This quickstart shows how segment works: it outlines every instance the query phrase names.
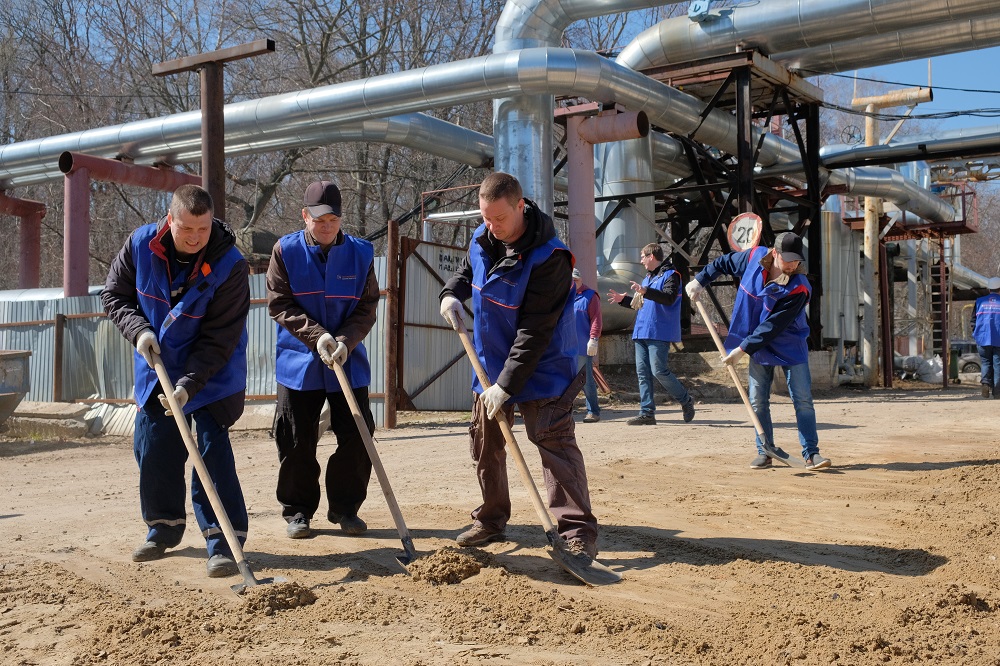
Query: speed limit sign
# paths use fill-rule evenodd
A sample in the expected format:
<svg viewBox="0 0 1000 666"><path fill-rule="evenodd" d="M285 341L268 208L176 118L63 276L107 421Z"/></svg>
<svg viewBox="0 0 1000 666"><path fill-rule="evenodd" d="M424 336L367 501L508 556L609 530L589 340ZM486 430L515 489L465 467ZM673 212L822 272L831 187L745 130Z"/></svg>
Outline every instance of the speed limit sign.
<svg viewBox="0 0 1000 666"><path fill-rule="evenodd" d="M731 248L735 251L742 251L755 247L759 244L762 231L762 219L754 213L743 213L733 218L728 227L727 236Z"/></svg>

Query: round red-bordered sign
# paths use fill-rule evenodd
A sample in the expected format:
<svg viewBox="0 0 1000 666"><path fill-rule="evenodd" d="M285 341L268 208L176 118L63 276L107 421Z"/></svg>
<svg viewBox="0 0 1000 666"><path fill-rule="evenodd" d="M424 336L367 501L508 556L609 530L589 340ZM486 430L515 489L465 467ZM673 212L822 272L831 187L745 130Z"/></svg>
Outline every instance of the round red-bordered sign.
<svg viewBox="0 0 1000 666"><path fill-rule="evenodd" d="M735 251L742 251L755 247L759 244L762 232L762 219L754 213L743 213L733 218L727 228L727 237L731 248Z"/></svg>

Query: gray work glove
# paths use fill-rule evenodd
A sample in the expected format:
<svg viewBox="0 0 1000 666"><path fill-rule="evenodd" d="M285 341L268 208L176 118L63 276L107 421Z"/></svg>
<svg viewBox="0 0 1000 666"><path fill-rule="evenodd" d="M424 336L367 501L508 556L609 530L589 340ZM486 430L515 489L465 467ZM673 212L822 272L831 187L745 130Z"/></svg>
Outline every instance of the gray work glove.
<svg viewBox="0 0 1000 666"><path fill-rule="evenodd" d="M698 300L704 290L704 286L696 279L693 279L686 285L685 290L691 302L694 302Z"/></svg>
<svg viewBox="0 0 1000 666"><path fill-rule="evenodd" d="M333 357L337 349L337 342L331 334L327 332L321 335L317 342L316 347L318 353L323 363L329 366L333 363Z"/></svg>
<svg viewBox="0 0 1000 666"><path fill-rule="evenodd" d="M182 411L189 399L188 393L186 389L180 386L176 386L173 391L173 397L179 407ZM159 394L158 398L165 411L165 414L169 416L173 415L169 402L164 394Z"/></svg>
<svg viewBox="0 0 1000 666"><path fill-rule="evenodd" d="M733 367L747 354L741 347L737 347L722 359L724 363Z"/></svg>
<svg viewBox="0 0 1000 666"><path fill-rule="evenodd" d="M588 342L586 349L586 355L591 357L598 356L598 340L595 338L591 338Z"/></svg>
<svg viewBox="0 0 1000 666"><path fill-rule="evenodd" d="M148 365L152 368L154 364L151 351L159 355L161 350L157 340L155 334L151 328L147 328L140 333L136 340L135 346L139 354L144 358Z"/></svg>
<svg viewBox="0 0 1000 666"><path fill-rule="evenodd" d="M492 420L510 396L503 388L496 384L494 384L483 392L481 396L485 408L487 417Z"/></svg>
<svg viewBox="0 0 1000 666"><path fill-rule="evenodd" d="M450 295L446 295L441 299L440 308L440 315L451 325L454 330L458 331L460 327L459 321L464 325L464 319L462 314L463 308L461 301Z"/></svg>

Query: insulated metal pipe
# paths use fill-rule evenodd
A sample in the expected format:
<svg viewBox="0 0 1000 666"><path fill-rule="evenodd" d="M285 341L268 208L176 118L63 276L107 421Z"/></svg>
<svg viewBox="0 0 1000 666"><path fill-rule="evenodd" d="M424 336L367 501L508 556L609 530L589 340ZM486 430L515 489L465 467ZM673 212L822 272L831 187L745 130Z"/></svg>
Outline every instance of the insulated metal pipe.
<svg viewBox="0 0 1000 666"><path fill-rule="evenodd" d="M766 2L747 3L711 11L705 20L698 22L682 17L668 19L639 34L619 55L618 61L635 69L681 62L729 53L738 48L746 50L754 49L770 55L801 49L811 49L835 42L923 26L932 26L936 29L949 22L974 19L996 10L996 0L922 0L918 3L908 0L770 0Z"/></svg>

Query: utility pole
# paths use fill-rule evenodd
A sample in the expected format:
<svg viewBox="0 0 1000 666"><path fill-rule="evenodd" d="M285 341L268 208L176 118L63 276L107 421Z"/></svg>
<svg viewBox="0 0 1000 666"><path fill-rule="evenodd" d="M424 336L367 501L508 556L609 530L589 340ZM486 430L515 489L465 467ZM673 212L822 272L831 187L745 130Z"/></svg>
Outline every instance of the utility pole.
<svg viewBox="0 0 1000 666"><path fill-rule="evenodd" d="M862 363L866 386L877 386L880 379L880 353L892 353L891 341L885 341L891 348L887 350L880 350L879 338L881 329L879 255L882 207L882 200L876 197L865 197L865 214L862 275L863 313L861 325ZM877 110L932 101L933 95L931 88L917 87L890 92L884 95L852 99L852 108L865 108L865 146L874 146L880 143L878 122L874 115ZM889 288L893 285L890 279Z"/></svg>
<svg viewBox="0 0 1000 666"><path fill-rule="evenodd" d="M224 145L224 100L223 67L226 62L275 51L275 42L268 38L207 53L185 57L152 65L153 76L162 76L188 71L200 71L202 121L201 136L201 154L202 187L208 191L214 201L214 217L224 221L226 216Z"/></svg>

